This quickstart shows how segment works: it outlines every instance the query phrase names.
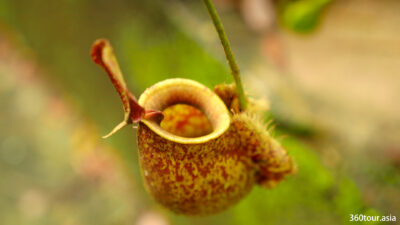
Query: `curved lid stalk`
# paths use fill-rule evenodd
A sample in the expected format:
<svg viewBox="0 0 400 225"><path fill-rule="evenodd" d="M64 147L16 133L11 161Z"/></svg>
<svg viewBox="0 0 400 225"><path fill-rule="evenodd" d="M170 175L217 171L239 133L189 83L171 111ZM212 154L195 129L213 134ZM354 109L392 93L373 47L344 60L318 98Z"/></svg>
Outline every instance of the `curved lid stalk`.
<svg viewBox="0 0 400 225"><path fill-rule="evenodd" d="M128 89L116 58L112 47L108 40L104 39L99 39L94 42L91 51L91 56L94 62L104 69L107 73L111 80L111 81L119 95L123 104L124 112L124 120L119 124L109 133L102 138L107 138L115 133L122 128L129 124L138 122L145 117L147 119L162 116L162 112L150 110L146 111L143 107L139 105L134 95Z"/></svg>

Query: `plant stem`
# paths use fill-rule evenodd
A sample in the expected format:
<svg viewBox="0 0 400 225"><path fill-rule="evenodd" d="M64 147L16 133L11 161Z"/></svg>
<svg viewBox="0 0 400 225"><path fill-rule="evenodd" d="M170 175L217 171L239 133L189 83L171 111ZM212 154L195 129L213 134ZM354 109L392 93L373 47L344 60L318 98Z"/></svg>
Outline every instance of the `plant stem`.
<svg viewBox="0 0 400 225"><path fill-rule="evenodd" d="M228 39L225 32L221 21L213 4L212 0L203 0L203 1L207 8L209 14L211 18L219 36L222 45L224 49L225 55L230 67L236 86L239 98L240 106L242 110L246 109L247 103L242 83L240 76L240 71L237 63L233 53Z"/></svg>

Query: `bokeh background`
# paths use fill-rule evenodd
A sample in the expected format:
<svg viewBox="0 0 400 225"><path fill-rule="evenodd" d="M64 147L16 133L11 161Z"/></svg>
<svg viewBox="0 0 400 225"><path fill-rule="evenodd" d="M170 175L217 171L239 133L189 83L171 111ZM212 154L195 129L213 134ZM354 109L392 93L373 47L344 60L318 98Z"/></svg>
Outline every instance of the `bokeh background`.
<svg viewBox="0 0 400 225"><path fill-rule="evenodd" d="M271 111L268 116L274 119L277 126L275 133L297 161L299 172L271 190L255 187L249 196L237 205L222 213L206 217L187 217L173 214L157 205L145 191L140 177L134 129L126 128L106 141L100 138L122 119L123 113L119 98L105 73L90 60L89 51L94 40L101 37L108 38L112 43L130 88L137 96L147 87L166 78L181 77L195 79L211 87L219 83L232 81L219 41L201 0L57 0L0 0L0 223L5 225L36 224L84 225L121 224L155 225L178 224L244 224L248 225L271 224L349 224L350 214L387 215L400 216L400 0L214 0L241 67L246 90L250 95L269 99ZM361 224L381 224L378 222L357 222Z"/></svg>

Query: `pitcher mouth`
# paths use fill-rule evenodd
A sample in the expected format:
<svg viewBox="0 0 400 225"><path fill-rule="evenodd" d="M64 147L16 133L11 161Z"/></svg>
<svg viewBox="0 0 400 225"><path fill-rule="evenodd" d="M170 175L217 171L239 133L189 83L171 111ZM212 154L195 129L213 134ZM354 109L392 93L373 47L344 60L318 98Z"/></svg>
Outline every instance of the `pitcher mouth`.
<svg viewBox="0 0 400 225"><path fill-rule="evenodd" d="M177 104L186 104L195 107L203 112L205 116L209 119L213 127L213 131L206 135L192 138L179 136L171 133L165 130L160 126L159 121L143 119L141 121L157 134L166 139L175 142L185 144L196 144L203 143L221 136L230 126L230 114L224 103L215 93L205 86L195 81L181 78L175 78L162 81L145 90L145 91L140 97L138 103L146 109L153 110L162 111L168 107Z"/></svg>

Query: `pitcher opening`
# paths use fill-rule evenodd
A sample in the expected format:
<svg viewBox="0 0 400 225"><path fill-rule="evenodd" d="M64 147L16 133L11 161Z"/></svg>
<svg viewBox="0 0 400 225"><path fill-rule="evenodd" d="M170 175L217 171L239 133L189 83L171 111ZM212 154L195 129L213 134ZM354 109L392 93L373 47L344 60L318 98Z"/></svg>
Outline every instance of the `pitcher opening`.
<svg viewBox="0 0 400 225"><path fill-rule="evenodd" d="M159 121L149 120L144 119L141 121L157 134L165 138L179 143L190 144L203 143L206 141L217 138L225 132L229 128L230 122L230 113L223 102L215 93L205 86L195 81L179 78L170 79L160 82L145 90L145 92L139 97L139 104L147 109L162 111L172 111L176 110L176 107L181 107L184 105L183 107L192 107L189 109L200 111L208 121L211 127L207 132L188 135L182 135L182 133L177 132L173 132L166 125Z"/></svg>

